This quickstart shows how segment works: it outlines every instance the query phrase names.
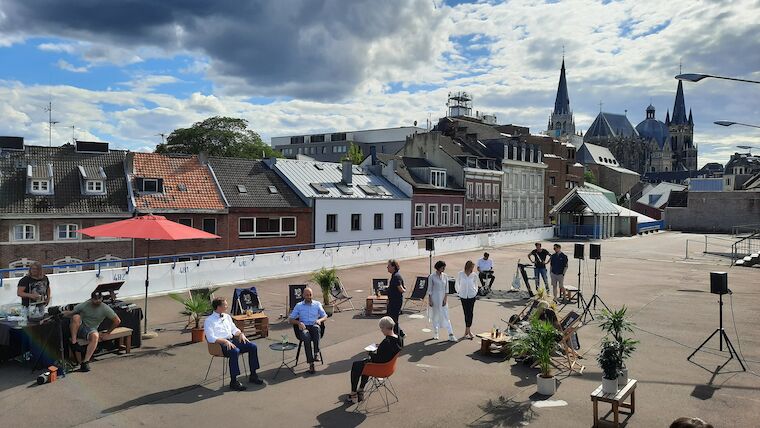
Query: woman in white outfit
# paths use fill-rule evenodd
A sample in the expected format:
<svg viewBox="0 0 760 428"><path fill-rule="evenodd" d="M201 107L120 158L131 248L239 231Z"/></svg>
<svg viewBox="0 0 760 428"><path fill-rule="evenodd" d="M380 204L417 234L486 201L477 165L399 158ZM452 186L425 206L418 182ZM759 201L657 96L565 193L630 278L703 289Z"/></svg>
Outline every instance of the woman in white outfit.
<svg viewBox="0 0 760 428"><path fill-rule="evenodd" d="M461 301L465 319L465 324L466 328L464 338L471 340L474 338L470 330L472 324L474 305L476 299L478 287L478 274L474 272L474 263L471 261L467 261L464 270L459 272L455 283L456 291Z"/></svg>
<svg viewBox="0 0 760 428"><path fill-rule="evenodd" d="M429 319L432 324L434 334L433 339L439 340L438 328L446 328L449 334L448 339L453 342L456 341L449 318L447 301L448 277L444 272L446 265L442 260L435 263L435 272L428 277L428 289L427 293L429 302Z"/></svg>

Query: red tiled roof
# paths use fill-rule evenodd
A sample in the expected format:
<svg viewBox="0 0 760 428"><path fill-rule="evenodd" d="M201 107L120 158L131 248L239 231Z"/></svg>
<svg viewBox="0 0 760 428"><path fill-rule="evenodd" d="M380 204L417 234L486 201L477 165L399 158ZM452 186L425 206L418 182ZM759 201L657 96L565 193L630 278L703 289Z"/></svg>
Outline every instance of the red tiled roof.
<svg viewBox="0 0 760 428"><path fill-rule="evenodd" d="M207 166L201 164L197 156L169 156L153 153L134 153L132 181L134 187L136 177L147 178L158 178L163 179L163 193L142 194L135 188L135 204L138 211L143 212L159 212L163 210L202 210L206 211L215 210L224 211L226 207L210 172ZM187 190L180 190L181 186Z"/></svg>

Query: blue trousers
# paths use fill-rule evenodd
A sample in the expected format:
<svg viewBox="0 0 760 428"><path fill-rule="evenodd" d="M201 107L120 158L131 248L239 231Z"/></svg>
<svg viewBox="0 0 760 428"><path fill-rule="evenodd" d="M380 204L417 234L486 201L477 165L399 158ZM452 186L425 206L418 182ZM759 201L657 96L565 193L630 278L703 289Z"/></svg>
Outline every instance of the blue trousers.
<svg viewBox="0 0 760 428"><path fill-rule="evenodd" d="M546 291L548 292L549 288L549 284L547 276L547 270L544 266L544 268L534 268L536 287L536 291L538 291L540 284L540 278L543 277L544 285Z"/></svg>
<svg viewBox="0 0 760 428"><path fill-rule="evenodd" d="M238 358L240 354L248 353L249 366L252 374L260 367L257 352L257 346L253 342L241 343L238 339L234 338L230 341L237 347L229 351L223 344L222 347L223 354L229 359L230 374L233 380L240 374L239 363Z"/></svg>

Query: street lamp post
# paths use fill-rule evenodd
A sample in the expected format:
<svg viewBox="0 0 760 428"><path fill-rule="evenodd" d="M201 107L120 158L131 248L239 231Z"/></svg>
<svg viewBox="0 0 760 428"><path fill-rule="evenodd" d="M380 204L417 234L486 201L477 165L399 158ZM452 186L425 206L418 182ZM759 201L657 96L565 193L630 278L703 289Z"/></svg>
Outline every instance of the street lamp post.
<svg viewBox="0 0 760 428"><path fill-rule="evenodd" d="M691 82L698 82L706 78L715 78L719 79L735 81L749 83L760 84L760 81L721 76L707 74L695 73L687 73L683 74L675 75L675 79L680 80Z"/></svg>
<svg viewBox="0 0 760 428"><path fill-rule="evenodd" d="M715 121L714 124L722 126L740 125L743 126L755 128L760 128L760 126L738 122L721 120L719 121Z"/></svg>

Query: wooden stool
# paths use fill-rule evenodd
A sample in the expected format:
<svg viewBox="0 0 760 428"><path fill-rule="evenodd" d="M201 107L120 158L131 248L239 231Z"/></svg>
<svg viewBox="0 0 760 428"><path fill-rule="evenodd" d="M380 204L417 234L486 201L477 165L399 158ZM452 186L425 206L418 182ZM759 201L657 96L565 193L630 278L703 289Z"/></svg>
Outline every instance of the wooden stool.
<svg viewBox="0 0 760 428"><path fill-rule="evenodd" d="M237 328L241 330L248 337L253 337L257 335L263 338L268 337L268 329L269 325L268 316L263 313L255 313L250 315L244 314L231 316Z"/></svg>
<svg viewBox="0 0 760 428"><path fill-rule="evenodd" d="M367 296L365 310L366 316L380 315L384 315L387 313L388 297L383 295L378 296L374 295Z"/></svg>
<svg viewBox="0 0 760 428"><path fill-rule="evenodd" d="M122 327L116 327L111 333L108 338L103 338L104 331L99 332L99 342L111 341L114 340L118 341L118 347L112 351L101 352L96 355L99 355L110 352L118 352L123 350L127 354L131 353L132 336L133 332L132 328ZM85 350L88 344L88 341L84 339L77 339L77 349L72 349L73 352L80 352L84 355Z"/></svg>
<svg viewBox="0 0 760 428"><path fill-rule="evenodd" d="M611 403L614 420L614 426L619 428L619 408L622 407L630 410L629 415L633 415L635 411L635 391L638 380L630 379L627 384L615 394L603 394L601 385L591 393L591 400L593 403L593 426L598 427L599 420L598 411L598 401ZM630 404L624 402L629 395L630 397Z"/></svg>

